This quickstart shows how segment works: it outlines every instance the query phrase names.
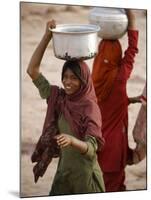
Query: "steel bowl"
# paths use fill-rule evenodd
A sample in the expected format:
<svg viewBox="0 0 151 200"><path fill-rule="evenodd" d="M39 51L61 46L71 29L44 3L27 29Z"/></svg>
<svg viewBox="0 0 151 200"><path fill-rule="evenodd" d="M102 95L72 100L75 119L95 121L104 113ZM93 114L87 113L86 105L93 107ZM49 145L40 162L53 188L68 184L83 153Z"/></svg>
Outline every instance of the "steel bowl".
<svg viewBox="0 0 151 200"><path fill-rule="evenodd" d="M97 51L98 41L98 36L97 32L101 29L98 25L84 24L64 24L60 25L57 25L56 28L51 30L53 34L53 47L54 53L57 58L65 60L82 59L84 60L92 58L96 55Z"/></svg>

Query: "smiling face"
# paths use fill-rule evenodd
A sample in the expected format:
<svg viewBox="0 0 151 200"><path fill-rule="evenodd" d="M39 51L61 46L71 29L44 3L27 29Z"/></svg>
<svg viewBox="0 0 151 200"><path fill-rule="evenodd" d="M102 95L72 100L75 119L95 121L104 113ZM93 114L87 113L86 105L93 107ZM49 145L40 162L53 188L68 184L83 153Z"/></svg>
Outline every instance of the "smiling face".
<svg viewBox="0 0 151 200"><path fill-rule="evenodd" d="M62 81L66 94L69 95L76 93L80 88L81 86L81 82L77 76L68 68L67 68L63 75L63 77Z"/></svg>

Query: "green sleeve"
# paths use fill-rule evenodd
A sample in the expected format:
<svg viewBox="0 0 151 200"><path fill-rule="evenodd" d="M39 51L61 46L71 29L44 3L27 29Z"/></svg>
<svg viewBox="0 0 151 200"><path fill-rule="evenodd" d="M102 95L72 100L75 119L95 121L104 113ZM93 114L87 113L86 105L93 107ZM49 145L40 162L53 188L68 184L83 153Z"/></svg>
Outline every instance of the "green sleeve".
<svg viewBox="0 0 151 200"><path fill-rule="evenodd" d="M50 95L50 90L51 86L47 79L40 73L37 79L33 80L34 85L38 88L40 95L42 99L47 99Z"/></svg>
<svg viewBox="0 0 151 200"><path fill-rule="evenodd" d="M88 146L88 149L86 153L85 152L85 156L91 159L96 155L96 153L98 146L97 141L95 137L88 135L90 136L86 136L86 142Z"/></svg>

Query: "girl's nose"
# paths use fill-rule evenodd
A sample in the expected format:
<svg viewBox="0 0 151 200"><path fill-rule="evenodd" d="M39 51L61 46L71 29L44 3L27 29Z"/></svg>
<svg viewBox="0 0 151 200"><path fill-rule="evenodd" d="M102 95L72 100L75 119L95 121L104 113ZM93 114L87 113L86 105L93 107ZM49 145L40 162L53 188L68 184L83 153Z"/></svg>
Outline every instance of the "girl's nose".
<svg viewBox="0 0 151 200"><path fill-rule="evenodd" d="M65 84L70 84L71 83L71 79L69 78L68 77L65 81Z"/></svg>

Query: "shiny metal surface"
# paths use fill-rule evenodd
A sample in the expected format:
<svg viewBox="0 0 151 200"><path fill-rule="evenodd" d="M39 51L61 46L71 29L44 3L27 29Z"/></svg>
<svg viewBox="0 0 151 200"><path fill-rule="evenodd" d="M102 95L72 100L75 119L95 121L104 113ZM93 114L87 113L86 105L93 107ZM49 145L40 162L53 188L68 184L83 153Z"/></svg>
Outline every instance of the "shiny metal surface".
<svg viewBox="0 0 151 200"><path fill-rule="evenodd" d="M61 25L57 25L56 29L52 29L53 37L53 45L54 53L57 58L66 60L73 59L89 59L95 56L97 52L98 38L97 33L100 29L100 27L95 25L85 24L63 24Z"/></svg>
<svg viewBox="0 0 151 200"><path fill-rule="evenodd" d="M89 19L90 23L98 25L101 27L100 31L98 32L98 36L104 39L118 39L122 37L126 32L128 24L128 19L124 9L114 8L106 8L98 7L90 10L89 17Z"/></svg>

